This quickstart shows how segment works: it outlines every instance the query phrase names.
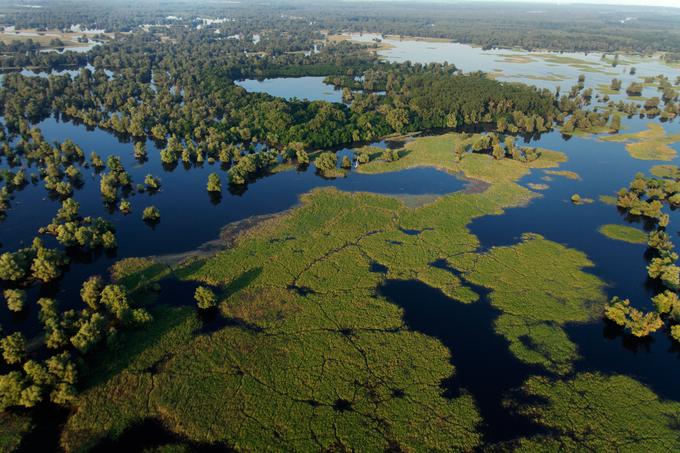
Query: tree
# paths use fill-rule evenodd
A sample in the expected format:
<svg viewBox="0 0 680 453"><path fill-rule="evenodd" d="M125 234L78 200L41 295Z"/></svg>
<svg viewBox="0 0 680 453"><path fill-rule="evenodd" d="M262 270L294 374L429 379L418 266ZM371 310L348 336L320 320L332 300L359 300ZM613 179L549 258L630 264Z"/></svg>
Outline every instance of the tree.
<svg viewBox="0 0 680 453"><path fill-rule="evenodd" d="M157 178L150 174L146 174L144 181L144 185L145 184L147 189L152 192L158 191L160 188L160 179Z"/></svg>
<svg viewBox="0 0 680 453"><path fill-rule="evenodd" d="M349 157L345 155L342 159L341 166L342 168L347 169L351 168L352 164L350 159Z"/></svg>
<svg viewBox="0 0 680 453"><path fill-rule="evenodd" d="M16 332L0 340L0 348L2 348L3 357L6 363L11 365L22 362L26 355L25 337L20 332Z"/></svg>
<svg viewBox="0 0 680 453"><path fill-rule="evenodd" d="M461 143L459 142L455 144L454 151L454 158L455 162L460 162L462 159L465 153L465 146Z"/></svg>
<svg viewBox="0 0 680 453"><path fill-rule="evenodd" d="M127 292L123 286L114 284L110 284L105 286L101 292L100 303L107 308L110 313L112 313L115 318L119 320L126 321L130 311L130 307L127 295Z"/></svg>
<svg viewBox="0 0 680 453"><path fill-rule="evenodd" d="M145 143L143 141L139 141L134 143L134 155L136 159L141 160L146 160L147 158L147 152Z"/></svg>
<svg viewBox="0 0 680 453"><path fill-rule="evenodd" d="M83 283L80 293L81 298L88 307L93 310L97 310L100 305L100 301L101 293L104 287L103 281L101 277L97 275L91 277Z"/></svg>
<svg viewBox="0 0 680 453"><path fill-rule="evenodd" d="M403 132L404 127L408 122L408 113L405 109L399 108L391 108L387 113L385 119L390 126L395 131L399 133Z"/></svg>
<svg viewBox="0 0 680 453"><path fill-rule="evenodd" d="M26 299L26 295L25 291L18 289L5 289L3 293L9 310L15 312L21 312L24 308Z"/></svg>
<svg viewBox="0 0 680 453"><path fill-rule="evenodd" d="M308 165L310 161L309 162L309 157L307 152L302 149L298 149L296 152L296 158L298 162L299 165Z"/></svg>
<svg viewBox="0 0 680 453"><path fill-rule="evenodd" d="M95 312L90 315L89 319L84 320L81 324L77 332L70 340L74 347L82 353L86 353L92 349L102 339L103 331L105 324L105 318L99 313Z"/></svg>
<svg viewBox="0 0 680 453"><path fill-rule="evenodd" d="M204 286L200 286L196 288L194 296L198 306L201 309L207 309L215 307L217 304L217 298L212 290Z"/></svg>
<svg viewBox="0 0 680 453"><path fill-rule="evenodd" d="M611 119L610 126L612 132L619 132L621 128L621 119L620 115L614 114Z"/></svg>
<svg viewBox="0 0 680 453"><path fill-rule="evenodd" d="M6 252L0 255L0 280L3 280L16 282L24 278L27 273L28 263L26 259L26 254Z"/></svg>
<svg viewBox="0 0 680 453"><path fill-rule="evenodd" d="M145 208L144 209L142 215L142 219L146 221L153 222L160 220L160 211L154 206L149 206Z"/></svg>
<svg viewBox="0 0 680 453"><path fill-rule="evenodd" d="M626 92L629 97L630 96L641 96L643 88L643 85L639 83L633 82L627 87Z"/></svg>
<svg viewBox="0 0 680 453"><path fill-rule="evenodd" d="M119 211L124 214L128 214L132 211L131 207L131 203L127 200L123 199L120 202L119 207Z"/></svg>
<svg viewBox="0 0 680 453"><path fill-rule="evenodd" d="M104 162L101 158L97 153L93 151L90 156L90 161L92 165L95 169L100 170L104 168L105 166Z"/></svg>
<svg viewBox="0 0 680 453"><path fill-rule="evenodd" d="M48 282L58 278L61 274L61 267L66 261L64 254L59 250L55 250L44 248L39 248L31 266L31 271L33 277L44 282Z"/></svg>
<svg viewBox="0 0 680 453"><path fill-rule="evenodd" d="M622 84L621 80L620 80L616 78L612 79L610 87L612 91L619 91L621 88Z"/></svg>
<svg viewBox="0 0 680 453"><path fill-rule="evenodd" d="M20 405L21 394L25 386L25 381L21 373L17 371L12 371L7 374L0 375L0 410L4 410L10 407Z"/></svg>
<svg viewBox="0 0 680 453"><path fill-rule="evenodd" d="M400 156L397 150L386 148L382 153L382 159L386 161L387 162L392 162L398 160Z"/></svg>
<svg viewBox="0 0 680 453"><path fill-rule="evenodd" d="M331 171L336 169L337 163L337 157L335 153L331 152L324 152L317 157L315 161L315 165L318 170L322 172L326 172Z"/></svg>
<svg viewBox="0 0 680 453"><path fill-rule="evenodd" d="M663 322L657 312L644 313L632 307L628 299L622 300L615 296L605 307L605 317L620 326L623 327L633 335L637 337L644 337L654 332L663 326Z"/></svg>
<svg viewBox="0 0 680 453"><path fill-rule="evenodd" d="M652 301L657 310L661 314L667 314L674 310L680 310L680 300L675 292L667 290L663 292L658 294L652 298Z"/></svg>
<svg viewBox="0 0 680 453"><path fill-rule="evenodd" d="M492 141L490 135L480 135L475 141L472 146L472 151L477 152L487 152L492 146Z"/></svg>
<svg viewBox="0 0 680 453"><path fill-rule="evenodd" d="M504 150L499 143L496 143L493 147L492 156L497 160L503 159L505 156L505 152Z"/></svg>
<svg viewBox="0 0 680 453"><path fill-rule="evenodd" d="M208 192L217 193L221 192L221 182L218 174L216 173L211 173L208 177L207 188Z"/></svg>

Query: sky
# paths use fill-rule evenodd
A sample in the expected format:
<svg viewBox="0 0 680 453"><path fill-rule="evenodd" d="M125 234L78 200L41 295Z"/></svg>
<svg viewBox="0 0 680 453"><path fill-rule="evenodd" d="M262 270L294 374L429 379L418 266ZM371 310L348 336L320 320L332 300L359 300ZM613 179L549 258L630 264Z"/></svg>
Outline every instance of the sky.
<svg viewBox="0 0 680 453"><path fill-rule="evenodd" d="M650 6L661 6L680 7L680 0L536 0L536 2L545 3L562 4L577 3L600 4L627 5ZM502 1L511 1L509 0L499 0Z"/></svg>
<svg viewBox="0 0 680 453"><path fill-rule="evenodd" d="M680 8L680 0L519 0L520 1L553 4L565 4L576 3L597 4L620 5L651 6L658 6L675 7ZM482 1L507 2L509 3L514 2L518 2L518 0L482 0ZM461 1L459 0L429 0L432 1L439 1L443 3L453 1Z"/></svg>

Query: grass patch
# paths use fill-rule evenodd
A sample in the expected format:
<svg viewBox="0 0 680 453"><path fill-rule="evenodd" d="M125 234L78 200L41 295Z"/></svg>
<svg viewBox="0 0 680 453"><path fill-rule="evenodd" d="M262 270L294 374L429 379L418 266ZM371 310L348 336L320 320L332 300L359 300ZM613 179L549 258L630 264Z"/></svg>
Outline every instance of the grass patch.
<svg viewBox="0 0 680 453"><path fill-rule="evenodd" d="M596 87L597 91L603 95L610 95L608 96L620 94L623 91L619 90L613 90L609 84L598 84Z"/></svg>
<svg viewBox="0 0 680 453"><path fill-rule="evenodd" d="M600 195L599 197L599 201L605 204L612 206L616 206L617 204L617 198L613 196L609 195Z"/></svg>
<svg viewBox="0 0 680 453"><path fill-rule="evenodd" d="M170 274L171 268L150 258L127 258L117 261L110 269L111 277L114 282L124 285L130 293L138 290L148 288L151 284L155 283Z"/></svg>
<svg viewBox="0 0 680 453"><path fill-rule="evenodd" d="M669 161L675 158L678 154L669 145L680 141L680 134L672 135L668 135L662 125L654 123L649 123L647 130L642 131L635 133L614 135L600 138L600 140L612 142L626 142L626 149L633 158L643 160L654 160Z"/></svg>
<svg viewBox="0 0 680 453"><path fill-rule="evenodd" d="M606 224L608 225L603 225L597 230L602 234L612 240L627 242L631 244L647 244L647 233L641 230L626 225L622 225Z"/></svg>
<svg viewBox="0 0 680 453"><path fill-rule="evenodd" d="M5 452L15 451L19 446L24 436L28 434L32 428L33 424L29 416L7 412L0 412L0 451Z"/></svg>
<svg viewBox="0 0 680 453"><path fill-rule="evenodd" d="M647 235L645 232L633 227L622 225L608 224L600 227L598 230L601 234L611 239L636 244L646 244L647 240Z"/></svg>
<svg viewBox="0 0 680 453"><path fill-rule="evenodd" d="M669 178L674 179L679 178L680 174L679 168L675 165L655 165L650 170L651 174L659 178Z"/></svg>
<svg viewBox="0 0 680 453"><path fill-rule="evenodd" d="M575 180L581 180L581 178L579 174L575 172L571 171L563 170L545 170L544 173L549 175L556 176L560 176L568 179Z"/></svg>
<svg viewBox="0 0 680 453"><path fill-rule="evenodd" d="M478 134L468 137L464 134L450 133L444 135L418 138L406 144L404 148L399 151L400 159L393 162L386 162L379 159L377 154L373 154L371 162L359 166L357 171L371 174L395 171L417 167L432 167L455 174L461 173L466 177L483 181L490 183L515 181L527 174L533 168L547 168L556 167L561 163L566 161L566 156L561 153L545 149L540 149L541 157L532 163L524 163L507 158L496 161L490 155L473 153L466 153L460 162L455 161L453 152L456 144L461 143L465 146L470 145L478 138Z"/></svg>
<svg viewBox="0 0 680 453"><path fill-rule="evenodd" d="M497 56L501 58L494 61L501 63L524 64L530 63L536 61L527 55L505 54L498 54ZM484 54L487 55L495 55L493 54Z"/></svg>
<svg viewBox="0 0 680 453"><path fill-rule="evenodd" d="M627 376L618 375L608 376L592 373L581 373L568 380L555 380L545 377L531 377L521 389L535 404L518 404L518 412L529 417L549 430L556 432L555 437L539 436L521 441L518 451L640 451L655 452L678 451L680 444L676 424L680 410L680 403L672 401L663 401L647 387Z"/></svg>
<svg viewBox="0 0 680 453"><path fill-rule="evenodd" d="M78 43L76 39L84 35L91 39L91 34L86 33L64 32L60 30L51 30L39 31L35 29L23 29L18 31L7 31L0 32L0 42L9 44L13 41L24 41L31 40L44 48L54 47L51 42L56 39L62 40L63 45L59 47L83 47L89 45L88 43ZM113 33L102 33L109 38L113 38Z"/></svg>

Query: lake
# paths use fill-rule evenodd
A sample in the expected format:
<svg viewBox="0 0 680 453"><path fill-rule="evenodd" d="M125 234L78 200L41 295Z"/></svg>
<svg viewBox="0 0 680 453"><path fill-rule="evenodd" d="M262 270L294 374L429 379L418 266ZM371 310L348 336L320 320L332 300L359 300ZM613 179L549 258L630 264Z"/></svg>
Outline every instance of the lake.
<svg viewBox="0 0 680 453"><path fill-rule="evenodd" d="M493 74L499 80L514 82L522 82L553 90L559 85L565 91L575 84L580 74L586 75L586 87L596 88L600 84L609 85L613 77L622 80L623 91L632 82L642 77L665 75L673 81L680 74L678 69L665 64L656 56L651 58L633 55L620 55L618 66L612 67L613 55L608 54L605 61L601 53L531 52L514 49L483 49L477 46L452 42L432 42L424 40L401 39L394 37L387 38L377 34L353 34L349 37L356 42L371 43L378 39L389 48L379 50L378 54L386 60L393 62L408 62L425 64L435 62L441 63L446 62L455 64L463 72L481 71ZM625 94L610 96L618 101L618 96L625 98ZM636 67L636 74L630 75L631 67Z"/></svg>
<svg viewBox="0 0 680 453"><path fill-rule="evenodd" d="M295 77L264 79L263 80L251 79L236 81L235 83L250 92L265 93L275 96L290 99L296 99L313 101L342 102L342 90L338 90L334 86L323 83L324 77L305 76L307 77Z"/></svg>

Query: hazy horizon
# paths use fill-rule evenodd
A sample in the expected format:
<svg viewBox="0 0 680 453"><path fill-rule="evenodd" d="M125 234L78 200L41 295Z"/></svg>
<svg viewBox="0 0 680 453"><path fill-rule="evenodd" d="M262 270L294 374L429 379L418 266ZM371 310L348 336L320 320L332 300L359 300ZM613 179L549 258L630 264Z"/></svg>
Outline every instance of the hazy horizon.
<svg viewBox="0 0 680 453"><path fill-rule="evenodd" d="M347 0L350 1L373 2L387 2L391 1L443 3L475 3L479 2L490 3L530 3L558 5L581 4L605 5L618 6L654 6L680 8L680 0Z"/></svg>

